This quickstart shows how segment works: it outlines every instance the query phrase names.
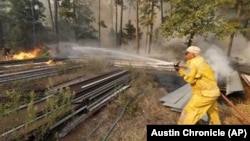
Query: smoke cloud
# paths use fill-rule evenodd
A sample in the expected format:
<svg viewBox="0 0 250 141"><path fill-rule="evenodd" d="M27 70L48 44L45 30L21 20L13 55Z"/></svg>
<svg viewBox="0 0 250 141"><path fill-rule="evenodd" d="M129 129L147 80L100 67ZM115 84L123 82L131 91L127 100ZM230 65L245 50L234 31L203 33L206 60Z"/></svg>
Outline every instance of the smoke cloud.
<svg viewBox="0 0 250 141"><path fill-rule="evenodd" d="M230 66L230 62L226 55L222 50L222 49L215 45L212 45L205 51L204 56L209 64L210 64L214 71L216 75L218 81L222 81L229 75L234 71L232 67Z"/></svg>
<svg viewBox="0 0 250 141"><path fill-rule="evenodd" d="M250 44L249 40L248 40L241 34L236 34L234 38L232 51L231 55L234 60L242 64L249 64L250 57L249 52L250 54Z"/></svg>

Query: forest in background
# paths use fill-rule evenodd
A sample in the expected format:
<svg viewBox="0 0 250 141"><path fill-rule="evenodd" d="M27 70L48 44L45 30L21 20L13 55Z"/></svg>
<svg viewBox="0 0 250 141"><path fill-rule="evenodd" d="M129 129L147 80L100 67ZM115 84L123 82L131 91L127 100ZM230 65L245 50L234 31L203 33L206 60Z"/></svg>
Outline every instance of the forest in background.
<svg viewBox="0 0 250 141"><path fill-rule="evenodd" d="M237 34L242 35L247 41L250 37L249 30L250 0L218 0L214 1L204 0L115 0L49 0L0 0L0 48L6 47L11 48L12 51L17 52L21 50L31 50L40 45L49 44L56 44L56 52L59 53L59 42L70 42L82 44L92 43L96 46L101 47L111 46L115 48L120 48L124 46L132 45L137 53L140 53L140 49L142 45L145 49L146 53L150 54L153 49L152 45L159 45L159 41L164 40L168 41L176 38L183 39L186 46L195 44L194 39L201 37L205 40L211 35L215 38L224 42L227 44L227 56L230 56L234 39ZM107 18L107 13L111 15ZM109 44L105 44L108 39Z"/></svg>

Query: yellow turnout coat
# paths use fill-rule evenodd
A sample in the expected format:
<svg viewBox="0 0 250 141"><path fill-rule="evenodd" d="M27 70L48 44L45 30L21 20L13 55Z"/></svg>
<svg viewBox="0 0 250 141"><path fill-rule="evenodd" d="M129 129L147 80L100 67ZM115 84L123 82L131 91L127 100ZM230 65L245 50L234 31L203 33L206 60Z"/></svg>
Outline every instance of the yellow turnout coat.
<svg viewBox="0 0 250 141"><path fill-rule="evenodd" d="M180 76L182 76L185 81L191 85L192 93L192 95L190 99L184 108L178 121L178 124L196 124L198 120L199 120L207 113L210 119L210 124L221 124L219 117L219 114L217 104L217 99L220 95L220 91L218 87L214 72L213 71L209 64L207 63L203 57L198 55L198 56L187 61L187 68L180 68L178 72L179 72Z"/></svg>

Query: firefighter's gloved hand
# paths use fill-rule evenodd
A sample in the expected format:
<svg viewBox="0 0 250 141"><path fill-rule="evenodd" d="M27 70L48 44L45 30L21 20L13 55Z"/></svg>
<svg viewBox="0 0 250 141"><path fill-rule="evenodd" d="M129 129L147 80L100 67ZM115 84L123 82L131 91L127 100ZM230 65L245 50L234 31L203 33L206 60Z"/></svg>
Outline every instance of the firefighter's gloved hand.
<svg viewBox="0 0 250 141"><path fill-rule="evenodd" d="M180 71L179 70L180 61L179 61L175 63L174 64L174 68L176 71Z"/></svg>

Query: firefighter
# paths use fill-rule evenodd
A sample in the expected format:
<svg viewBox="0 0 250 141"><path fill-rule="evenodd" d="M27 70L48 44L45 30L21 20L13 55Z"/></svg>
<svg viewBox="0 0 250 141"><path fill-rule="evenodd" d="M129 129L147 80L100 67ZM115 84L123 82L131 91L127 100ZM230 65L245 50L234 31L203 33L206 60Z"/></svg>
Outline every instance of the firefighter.
<svg viewBox="0 0 250 141"><path fill-rule="evenodd" d="M220 95L220 90L217 84L217 81L214 73L211 67L206 61L200 54L201 50L199 47L195 46L191 46L186 49L185 58L185 65L180 66L175 64L175 68L179 75L182 76L185 81L191 85L192 94L191 97L186 105L183 110L180 116L177 124L197 124L198 121L207 113L210 120L210 124L221 124L221 123L218 110L217 101Z"/></svg>

